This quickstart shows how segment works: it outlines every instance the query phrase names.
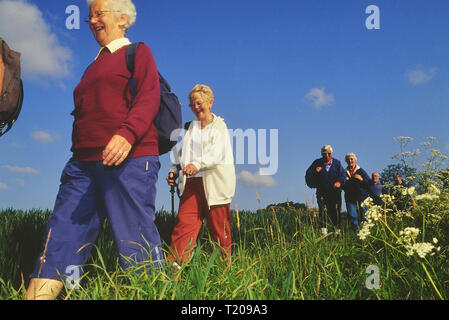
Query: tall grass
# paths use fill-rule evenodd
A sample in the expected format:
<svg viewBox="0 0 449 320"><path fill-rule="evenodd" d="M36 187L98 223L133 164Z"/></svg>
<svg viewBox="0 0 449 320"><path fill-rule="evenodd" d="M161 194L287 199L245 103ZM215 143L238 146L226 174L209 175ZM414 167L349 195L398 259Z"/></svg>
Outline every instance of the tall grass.
<svg viewBox="0 0 449 320"><path fill-rule="evenodd" d="M332 233L323 236L319 234L314 222L315 210L273 209L256 212L247 211L233 212L232 227L233 246L232 263L229 265L212 243L204 225L201 231L190 262L179 271L164 263L164 269L153 269L150 274L136 270L123 270L119 267L109 228L106 221L86 267L79 289L65 289L59 299L99 299L103 300L116 299L230 299L234 300L265 299L441 299L418 261L378 244L367 244L348 228L338 235ZM22 299L27 283L27 276L41 249L49 211L16 212L12 209L0 212L1 251L0 256L0 299ZM442 260L447 253L444 248L434 259L430 273L438 274L437 287L446 299L449 285L449 272ZM167 251L171 232L175 222L172 216L166 212L158 212L156 222ZM369 290L365 284L368 275L365 270L371 265L376 265L380 271L380 289Z"/></svg>

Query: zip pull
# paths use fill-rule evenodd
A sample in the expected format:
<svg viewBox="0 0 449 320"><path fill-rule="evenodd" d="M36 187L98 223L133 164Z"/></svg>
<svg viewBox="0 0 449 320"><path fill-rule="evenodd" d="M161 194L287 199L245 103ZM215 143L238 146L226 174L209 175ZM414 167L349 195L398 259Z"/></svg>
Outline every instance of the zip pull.
<svg viewBox="0 0 449 320"><path fill-rule="evenodd" d="M146 166L145 171L147 172L149 170L149 166L148 159L146 162Z"/></svg>

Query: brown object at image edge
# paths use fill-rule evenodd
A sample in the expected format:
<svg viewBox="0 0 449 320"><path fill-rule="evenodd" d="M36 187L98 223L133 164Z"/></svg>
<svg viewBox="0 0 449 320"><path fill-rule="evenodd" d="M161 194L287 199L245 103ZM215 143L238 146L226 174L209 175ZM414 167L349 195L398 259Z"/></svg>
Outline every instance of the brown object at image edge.
<svg viewBox="0 0 449 320"><path fill-rule="evenodd" d="M42 278L36 278L32 278L27 289L27 293L26 300L51 300L56 299L62 289L63 285L62 281L58 280ZM49 240L51 235L51 228L49 230L42 255L40 259L41 261L39 269L38 276L39 277L42 269L43 264L45 263L45 259Z"/></svg>
<svg viewBox="0 0 449 320"><path fill-rule="evenodd" d="M2 54L3 56L3 51L2 49L3 45L3 41L0 37L0 95L3 90L3 86L4 70L5 69Z"/></svg>

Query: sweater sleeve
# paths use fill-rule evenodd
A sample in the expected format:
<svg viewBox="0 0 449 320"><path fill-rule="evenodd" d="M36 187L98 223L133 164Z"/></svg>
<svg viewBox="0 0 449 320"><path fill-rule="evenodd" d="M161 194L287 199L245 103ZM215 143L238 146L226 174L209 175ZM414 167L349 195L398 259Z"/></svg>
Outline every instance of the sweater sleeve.
<svg viewBox="0 0 449 320"><path fill-rule="evenodd" d="M159 78L156 64L150 49L146 44L140 44L135 57L135 67L134 76L137 92L136 96L125 120L119 129L116 133L124 138L132 145L142 137L153 124L153 122L159 110L160 100L160 93Z"/></svg>

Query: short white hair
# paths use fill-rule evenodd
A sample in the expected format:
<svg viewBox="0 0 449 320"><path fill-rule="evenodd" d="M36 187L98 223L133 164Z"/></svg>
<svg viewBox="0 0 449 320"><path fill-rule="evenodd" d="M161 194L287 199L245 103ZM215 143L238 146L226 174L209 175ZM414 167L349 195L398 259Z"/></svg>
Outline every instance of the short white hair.
<svg viewBox="0 0 449 320"><path fill-rule="evenodd" d="M107 0L108 5L109 5L111 10L114 11L119 11L114 13L117 18L118 18L123 14L127 15L128 17L128 21L126 25L125 26L125 34L131 26L135 24L137 14L135 5L133 4L132 0ZM86 0L89 7L97 0Z"/></svg>
<svg viewBox="0 0 449 320"><path fill-rule="evenodd" d="M357 163L357 156L354 154L356 153L350 152L346 154L345 159L346 161L350 156L354 157L354 158Z"/></svg>
<svg viewBox="0 0 449 320"><path fill-rule="evenodd" d="M321 148L321 152L323 152L327 150L331 150L330 151L332 154L333 150L331 145L325 145Z"/></svg>

